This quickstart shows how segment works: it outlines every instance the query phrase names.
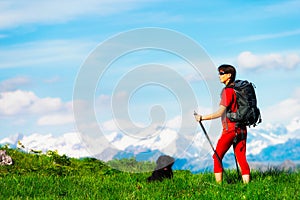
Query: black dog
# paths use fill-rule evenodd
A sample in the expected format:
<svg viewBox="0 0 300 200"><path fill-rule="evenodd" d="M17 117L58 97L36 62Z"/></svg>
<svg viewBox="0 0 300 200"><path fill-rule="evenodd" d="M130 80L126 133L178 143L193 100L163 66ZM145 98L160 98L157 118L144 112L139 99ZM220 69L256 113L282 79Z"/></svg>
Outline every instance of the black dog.
<svg viewBox="0 0 300 200"><path fill-rule="evenodd" d="M156 162L156 166L157 165L154 171L153 171L151 176L147 178L148 183L149 182L154 181L161 181L166 178L170 179L173 178L173 174L172 167L175 161L175 159L169 156L165 155L161 156L160 156Z"/></svg>

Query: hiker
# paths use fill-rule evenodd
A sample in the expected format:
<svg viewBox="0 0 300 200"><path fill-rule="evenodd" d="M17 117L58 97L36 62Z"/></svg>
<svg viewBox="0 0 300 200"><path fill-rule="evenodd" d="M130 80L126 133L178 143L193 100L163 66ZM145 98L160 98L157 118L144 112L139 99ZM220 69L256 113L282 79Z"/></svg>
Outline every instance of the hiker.
<svg viewBox="0 0 300 200"><path fill-rule="evenodd" d="M215 152L213 156L214 164L214 171L216 182L220 183L222 182L223 174L222 160L225 154L232 145L233 145L235 155L241 169L243 182L247 184L250 180L250 169L248 163L246 159L246 146L247 130L245 125L237 127L235 122L230 121L226 115L226 111L230 110L234 112L237 110L236 94L233 88L234 83L236 75L236 71L234 67L228 64L224 64L218 67L219 77L221 83L225 84L225 88L222 90L221 97L219 108L216 112L208 115L200 115L196 114L194 118L198 121L209 120L215 119L221 117L222 125L223 128L222 133L217 143Z"/></svg>

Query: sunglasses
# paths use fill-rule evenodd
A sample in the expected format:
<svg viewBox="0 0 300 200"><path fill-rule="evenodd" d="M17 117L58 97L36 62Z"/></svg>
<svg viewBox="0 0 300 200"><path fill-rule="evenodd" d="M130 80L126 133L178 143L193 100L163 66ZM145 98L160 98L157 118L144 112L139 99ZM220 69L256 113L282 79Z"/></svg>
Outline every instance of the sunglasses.
<svg viewBox="0 0 300 200"><path fill-rule="evenodd" d="M219 76L220 75L228 74L226 72L219 72Z"/></svg>

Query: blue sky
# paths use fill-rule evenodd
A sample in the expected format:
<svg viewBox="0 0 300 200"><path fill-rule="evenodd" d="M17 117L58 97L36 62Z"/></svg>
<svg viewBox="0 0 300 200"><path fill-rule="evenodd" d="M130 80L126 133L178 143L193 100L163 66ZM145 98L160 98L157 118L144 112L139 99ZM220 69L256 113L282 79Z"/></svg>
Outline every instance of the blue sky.
<svg viewBox="0 0 300 200"><path fill-rule="evenodd" d="M300 46L300 24L299 1L206 1L122 0L56 1L36 1L30 0L25 2L1 0L0 5L0 113L1 138L20 133L27 135L34 133L59 135L69 132L76 131L73 115L73 91L77 75L88 56L103 42L123 32L148 27L156 27L175 31L190 38L203 48L216 67L223 63L230 63L237 67L238 78L247 79L255 83L260 106L265 124L271 124L282 123L287 125L294 119L299 119L300 109ZM105 99L109 100L113 92L112 80L117 81L123 76L121 65L133 66L151 63L173 64L178 72L187 75L188 68L184 70L180 64L184 65L181 59L159 52L141 51L119 60L102 80L105 87L104 91L96 90L95 99L102 99L97 107L105 109ZM176 112L181 110L177 105L175 111L171 109L176 99L173 94L153 85L143 92L136 92L129 104L132 109L131 117L138 123L149 123L149 107L160 104L166 106L170 115L168 119L176 118ZM203 80L189 82L198 99L198 112L208 113L209 96L204 97L199 88L203 87ZM146 107L146 119L143 114ZM108 116L102 120L109 120ZM218 90L222 87L220 83Z"/></svg>

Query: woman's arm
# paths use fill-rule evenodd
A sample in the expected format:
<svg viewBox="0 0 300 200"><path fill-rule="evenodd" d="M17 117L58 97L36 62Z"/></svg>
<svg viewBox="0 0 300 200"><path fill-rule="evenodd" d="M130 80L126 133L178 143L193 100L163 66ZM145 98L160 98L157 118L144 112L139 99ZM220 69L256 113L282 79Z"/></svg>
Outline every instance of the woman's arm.
<svg viewBox="0 0 300 200"><path fill-rule="evenodd" d="M226 107L222 105L220 105L218 110L214 113L207 115L203 116L199 115L195 115L195 119L198 121L203 120L210 120L218 118L222 116L226 110Z"/></svg>

